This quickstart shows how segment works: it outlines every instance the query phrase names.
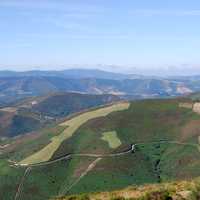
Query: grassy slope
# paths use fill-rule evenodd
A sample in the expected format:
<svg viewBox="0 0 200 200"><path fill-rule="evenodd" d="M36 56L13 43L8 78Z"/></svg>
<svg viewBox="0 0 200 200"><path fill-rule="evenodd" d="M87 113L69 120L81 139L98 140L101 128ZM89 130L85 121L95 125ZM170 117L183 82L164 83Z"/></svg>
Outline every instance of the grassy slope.
<svg viewBox="0 0 200 200"><path fill-rule="evenodd" d="M63 131L63 127L54 127L42 130L38 134L37 132L37 137L27 136L27 138L19 139L19 143L15 145L15 141L10 139L6 142L12 142L14 146L3 154L0 154L0 197L3 197L4 200L13 200L15 196L18 186L24 173L25 169L19 168L11 167L7 159L16 160L20 160L27 156L48 143L53 135L58 134ZM36 195L36 199L38 200L38 197L42 196L46 194L49 198L49 195L54 194L54 189L51 194L47 189L40 186L46 184L47 188L51 188L51 184L56 185L49 181L50 177L51 179L52 174L45 174L49 171L48 167L44 169L46 170L37 169L36 172L39 171L39 173L35 173L31 172L29 176L31 180L28 179L28 188L23 188L22 195L22 200L24 191L29 197L33 198L33 195L38 192L38 195ZM56 182L62 177L65 172L66 168L66 162L60 162L53 166L49 166L49 167L58 170L54 170L55 178ZM33 190L36 184L36 191ZM58 174L59 170L62 175ZM24 185L26 187L26 181ZM58 187L60 182L58 182ZM45 198L40 198L42 200ZM28 193L25 191L28 190ZM58 176L60 178L56 178Z"/></svg>
<svg viewBox="0 0 200 200"><path fill-rule="evenodd" d="M86 112L75 117L60 124L60 126L65 127L67 127L62 133L57 136L51 138L51 142L42 149L34 154L26 158L19 163L32 164L42 162L50 160L50 159L54 153L59 147L61 143L65 140L69 139L80 126L89 120L93 119L94 118L103 117L114 111L120 111L126 109L128 109L129 105L129 103L118 103L116 104L95 110Z"/></svg>
<svg viewBox="0 0 200 200"><path fill-rule="evenodd" d="M40 120L36 118L32 115L25 115L21 113L19 114L17 114L13 112L8 112L0 111L0 137L13 137L18 135L22 135L26 133L40 128L44 126L44 125Z"/></svg>
<svg viewBox="0 0 200 200"><path fill-rule="evenodd" d="M197 137L200 131L200 127L192 127L188 129L187 124L196 121L200 121L200 117L192 112L191 109L179 108L178 104L178 100L145 100L147 101L133 102L128 110L119 113L115 112L104 118L100 118L92 120L85 124L68 140L63 143L53 157L64 154L65 151L76 152L81 152L110 153L119 151L129 147L131 143L138 142L149 142L163 139L176 141L189 142L197 144L198 140ZM92 171L73 188L70 193L76 193L106 190L111 190L115 188L119 188L134 184L152 183L177 179L181 179L199 176L200 159L200 155L197 147L174 144L148 144L144 145L139 145L134 155L121 158L115 158L103 159L96 167L93 171ZM108 131L116 131L119 138L123 145L116 149L111 149L106 142L101 140L102 133Z"/></svg>
<svg viewBox="0 0 200 200"><path fill-rule="evenodd" d="M0 197L6 200L12 200L14 199L16 190L17 190L18 184L19 183L21 178L23 175L23 169L17 169L9 166L8 162L6 160L0 159Z"/></svg>
<svg viewBox="0 0 200 200"><path fill-rule="evenodd" d="M87 94L69 93L57 93L52 95L51 95L42 101L37 104L33 106L31 110L34 112L38 112L48 116L55 117L64 117L72 113L78 112L82 110L88 109L92 107L96 107L113 101L113 102L119 100L119 97L112 95L91 95Z"/></svg>
<svg viewBox="0 0 200 200"><path fill-rule="evenodd" d="M36 133L34 138L28 137L23 141L19 141L21 142L21 145L17 145L7 156L13 160L18 161L20 161L33 154L37 152L39 150L37 149L42 149L43 147L47 145L51 142L51 138L56 136L57 135L58 135L64 131L65 127L57 126L53 127L46 128L41 130Z"/></svg>
<svg viewBox="0 0 200 200"><path fill-rule="evenodd" d="M72 152L112 153L128 148L132 142L143 141L147 142L162 139L178 140L197 144L197 137L200 131L199 127L193 124L194 121L199 122L200 116L194 114L191 110L178 107L178 100L153 100L149 101L133 102L128 110L119 112L112 113L105 117L101 117L97 119L93 119L82 125L71 138L65 140L56 152L53 157L58 157L64 154ZM135 154L126 155L120 158L107 158L100 161L93 170L88 173L78 184L74 186L70 192L71 194L78 193L111 190L122 188L131 185L149 183L156 183L162 181L167 181L177 179L182 179L200 176L200 157L199 152L196 147L188 146L182 146L174 144L169 145L165 144L160 145L156 144L147 144L138 146ZM58 163L53 166L48 166L32 171L26 182L22 199L35 199L40 200L60 194L64 194L67 188L74 182L94 159L74 158L69 161ZM107 143L101 139L103 133L108 131L116 131L118 136L122 143L122 145L116 149L111 149ZM4 185L0 183L0 191L3 191ZM3 179L8 182L7 175L3 175ZM15 183L18 179L13 180Z"/></svg>
<svg viewBox="0 0 200 200"><path fill-rule="evenodd" d="M73 196L69 196L58 198L53 199L55 200L72 200L70 199L77 200L96 200L100 199L109 200L166 200L170 199L179 200L186 200L184 199L193 200L198 200L200 197L200 179L196 179L192 181L183 181L160 184L147 185L138 187L129 187L125 189L111 192L93 193L79 195Z"/></svg>

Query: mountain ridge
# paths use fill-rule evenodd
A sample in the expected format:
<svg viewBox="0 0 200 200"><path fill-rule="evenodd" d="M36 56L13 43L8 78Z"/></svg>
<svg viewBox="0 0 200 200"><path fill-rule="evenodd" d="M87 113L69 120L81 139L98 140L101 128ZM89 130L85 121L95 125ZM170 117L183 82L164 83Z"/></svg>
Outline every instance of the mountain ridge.
<svg viewBox="0 0 200 200"><path fill-rule="evenodd" d="M0 71L0 77L35 77L50 76L61 77L77 79L90 78L110 79L118 80L131 78L138 77L142 77L142 75L126 74L107 71L96 69L83 69L79 68L81 69L76 69L56 70L39 70L23 71L19 72L19 71L4 70Z"/></svg>
<svg viewBox="0 0 200 200"><path fill-rule="evenodd" d="M26 97L30 97L44 95L51 93L60 92L72 92L90 94L112 94L124 97L125 98L129 95L132 99L153 98L176 96L184 95L190 93L200 91L200 80L193 80L189 81L183 80L153 79L145 78L126 79L120 80L108 79L86 78L82 79L62 78L64 77L46 76L37 77L31 76L32 77L26 76L28 77L4 77L0 78L0 102L2 105L12 103L19 99L22 99Z"/></svg>

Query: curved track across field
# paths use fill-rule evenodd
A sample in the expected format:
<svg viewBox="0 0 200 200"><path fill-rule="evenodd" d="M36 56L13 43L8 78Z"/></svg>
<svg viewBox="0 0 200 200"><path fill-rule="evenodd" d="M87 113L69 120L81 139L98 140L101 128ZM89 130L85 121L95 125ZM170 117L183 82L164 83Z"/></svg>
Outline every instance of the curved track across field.
<svg viewBox="0 0 200 200"><path fill-rule="evenodd" d="M65 192L69 192L76 184L78 184L81 179L96 165L97 161L99 161L103 158L114 157L123 156L130 153L135 151L135 147L142 145L155 144L174 144L179 145L190 146L194 147L198 149L199 148L199 144L190 143L186 143L177 141L173 141L161 140L159 141L143 142L139 142L131 145L130 148L124 151L116 153L108 154L103 154L83 153L72 153L67 155L63 155L62 157L52 160L39 163L35 164L27 165L26 166L18 164L17 166L20 167L26 168L26 169L22 178L21 179L19 186L16 193L15 198L14 200L16 200L20 199L20 195L22 191L23 184L25 180L26 177L31 170L31 168L49 165L63 160L67 160L73 157L92 157L97 159L92 163L89 166L83 174L70 186L65 191Z"/></svg>

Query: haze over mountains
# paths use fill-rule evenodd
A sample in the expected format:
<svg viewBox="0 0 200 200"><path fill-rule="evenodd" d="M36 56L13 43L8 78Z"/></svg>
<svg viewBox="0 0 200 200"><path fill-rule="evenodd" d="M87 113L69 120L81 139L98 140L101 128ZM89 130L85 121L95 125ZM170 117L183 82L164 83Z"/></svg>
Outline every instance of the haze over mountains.
<svg viewBox="0 0 200 200"><path fill-rule="evenodd" d="M83 69L69 69L71 70L57 71L28 71L24 72L4 71L0 71L0 104L3 105L10 103L22 98L33 96L44 95L56 92L72 92L92 94L113 94L127 99L136 99L158 97L166 97L184 95L193 92L200 91L200 76L176 77L166 77L146 76L134 74L124 74L108 72L107 71Z"/></svg>
<svg viewBox="0 0 200 200"><path fill-rule="evenodd" d="M46 76L61 77L74 79L73 78L79 79L82 78L91 78L110 79L115 79L117 80L131 78L133 75L117 73L114 73L106 71L95 69L69 69L65 70L61 70L59 71L53 70L45 71L37 70L27 71L21 72L5 70L6 71L0 71L0 77L20 77L29 76L36 77Z"/></svg>

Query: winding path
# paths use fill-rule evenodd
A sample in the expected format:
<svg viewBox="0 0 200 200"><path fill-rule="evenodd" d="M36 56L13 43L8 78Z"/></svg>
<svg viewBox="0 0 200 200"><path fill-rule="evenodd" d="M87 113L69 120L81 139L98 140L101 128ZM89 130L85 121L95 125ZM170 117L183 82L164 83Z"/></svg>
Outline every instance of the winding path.
<svg viewBox="0 0 200 200"><path fill-rule="evenodd" d="M173 141L161 140L160 141L148 142L139 142L131 145L131 146L128 150L117 153L109 154L101 154L83 153L79 153L81 154L75 153L73 155L73 153L66 155L64 155L61 157L51 161L47 161L35 164L25 165L19 164L15 162L14 163L15 166L26 168L25 172L22 178L21 179L19 186L16 193L15 198L14 200L18 200L16 199L20 198L20 194L22 190L23 184L26 177L31 170L31 168L42 166L46 166L63 160L67 160L73 157L91 157L96 158L88 167L85 172L83 172L77 180L70 186L66 190L62 191L68 193L75 185L79 183L79 182L83 177L87 175L87 173L93 169L99 161L103 158L123 156L127 154L131 153L135 151L135 147L140 145L157 144L175 144L180 145L191 146L196 148L199 149L200 145L198 144L190 143L186 143L177 141Z"/></svg>
<svg viewBox="0 0 200 200"><path fill-rule="evenodd" d="M170 141L160 140L162 141L144 142L139 142L132 145L131 146L128 150L117 153L109 154L101 154L83 153L73 153L65 155L62 156L62 157L52 160L39 163L33 164L19 164L15 162L14 163L15 166L24 167L36 167L49 165L60 161L69 159L72 157L92 157L96 158L115 157L122 156L132 152L135 149L132 147L140 146L138 145L156 144L175 144L180 145L191 146L199 148L199 144L190 143L186 143L177 141Z"/></svg>
<svg viewBox="0 0 200 200"><path fill-rule="evenodd" d="M44 166L52 164L60 161L69 159L73 157L89 157L98 158L115 157L122 156L128 154L132 152L132 145L128 150L117 153L109 154L100 154L84 153L73 153L65 155L62 156L62 157L52 160L39 163L27 165L25 164L19 164L15 162L14 163L15 166L22 167L33 167L31 168L35 167Z"/></svg>
<svg viewBox="0 0 200 200"><path fill-rule="evenodd" d="M77 184L84 176L96 166L97 162L99 162L102 158L111 157L116 157L125 155L131 153L133 150L133 146L135 145L131 145L131 146L128 150L117 153L111 154L76 154L72 154L64 155L63 157L50 161L30 165L18 164L15 161L14 164L16 166L26 168L25 172L22 178L21 179L19 186L16 193L15 198L14 200L18 200L20 198L20 194L22 190L23 184L25 180L27 174L30 172L31 168L42 166L46 166L60 161L69 159L72 157L90 157L97 158L94 162L90 164L86 171L81 174L81 176L64 192L69 192L73 186Z"/></svg>

